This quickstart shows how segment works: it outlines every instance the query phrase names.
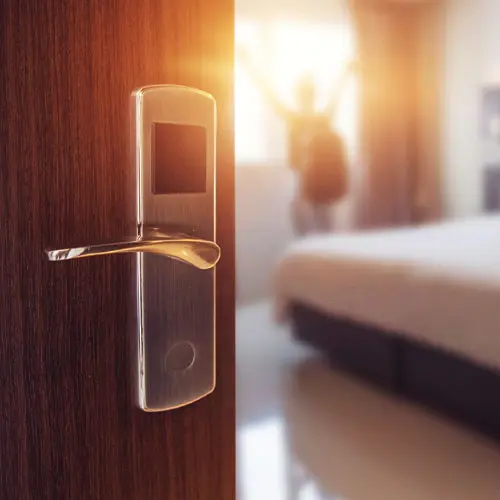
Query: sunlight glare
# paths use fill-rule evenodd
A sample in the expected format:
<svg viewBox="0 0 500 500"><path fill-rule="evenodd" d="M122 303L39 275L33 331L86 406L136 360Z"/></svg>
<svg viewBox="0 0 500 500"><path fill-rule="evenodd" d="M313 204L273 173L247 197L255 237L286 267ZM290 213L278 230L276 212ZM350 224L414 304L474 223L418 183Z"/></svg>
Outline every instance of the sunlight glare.
<svg viewBox="0 0 500 500"><path fill-rule="evenodd" d="M328 98L328 94L334 83L341 73L346 63L352 56L352 45L349 35L349 31L343 25L335 26L324 24L305 24L294 22L279 22L272 30L275 51L271 79L276 90L289 105L293 105L293 91L296 83L303 73L311 75L315 82L318 90L318 106L323 106Z"/></svg>
<svg viewBox="0 0 500 500"><path fill-rule="evenodd" d="M316 106L318 110L323 109L331 97L332 91L346 64L354 55L354 45L351 27L345 22L336 24L281 21L260 22L237 20L236 25L236 46L244 46L250 54L253 64L274 91L277 97L290 109L295 108L294 91L298 79L305 73L313 78L317 91ZM236 158L238 162L251 163L266 161L280 163L286 162L285 131L284 125L264 100L261 92L238 57L235 64L235 126ZM355 88L351 83L347 88L342 100L336 122L350 145L355 134Z"/></svg>

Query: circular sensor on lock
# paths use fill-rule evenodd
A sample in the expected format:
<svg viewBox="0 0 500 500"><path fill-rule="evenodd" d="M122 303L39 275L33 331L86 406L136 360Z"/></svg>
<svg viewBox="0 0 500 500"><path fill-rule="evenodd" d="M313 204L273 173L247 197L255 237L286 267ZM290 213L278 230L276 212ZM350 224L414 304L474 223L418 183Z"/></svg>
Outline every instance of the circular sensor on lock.
<svg viewBox="0 0 500 500"><path fill-rule="evenodd" d="M194 363L196 355L194 347L190 342L181 342L170 348L165 357L165 366L167 371L172 371L176 372L180 371L184 371L190 368Z"/></svg>

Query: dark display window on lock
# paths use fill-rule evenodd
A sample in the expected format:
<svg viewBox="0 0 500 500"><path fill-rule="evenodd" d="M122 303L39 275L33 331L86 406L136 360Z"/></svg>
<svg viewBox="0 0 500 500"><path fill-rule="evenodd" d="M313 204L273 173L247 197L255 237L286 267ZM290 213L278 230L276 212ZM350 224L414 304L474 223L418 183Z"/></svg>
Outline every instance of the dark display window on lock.
<svg viewBox="0 0 500 500"><path fill-rule="evenodd" d="M153 155L152 188L154 194L175 194L206 193L206 178L207 156L206 133L205 127L200 126L165 123L154 123L152 133L152 151Z"/></svg>

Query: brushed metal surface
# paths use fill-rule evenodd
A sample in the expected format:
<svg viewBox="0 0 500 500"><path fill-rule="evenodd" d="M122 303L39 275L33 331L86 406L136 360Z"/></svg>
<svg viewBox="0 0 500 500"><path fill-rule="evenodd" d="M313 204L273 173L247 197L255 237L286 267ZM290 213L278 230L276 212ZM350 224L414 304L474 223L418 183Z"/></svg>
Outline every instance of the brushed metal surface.
<svg viewBox="0 0 500 500"><path fill-rule="evenodd" d="M208 93L184 87L163 85L146 87L136 90L132 96L132 158L137 174L137 221L140 234L144 226L157 226L209 241L215 241L215 157L216 111L214 99ZM174 261L143 253L137 255L139 352L138 357L139 405L146 411L162 411L187 405L209 394L215 386L215 274L213 270L201 271ZM171 123L206 127L206 170L206 193L184 194L153 194L152 181L152 132L154 123ZM169 352L187 342L194 349L194 361L184 370L171 369Z"/></svg>

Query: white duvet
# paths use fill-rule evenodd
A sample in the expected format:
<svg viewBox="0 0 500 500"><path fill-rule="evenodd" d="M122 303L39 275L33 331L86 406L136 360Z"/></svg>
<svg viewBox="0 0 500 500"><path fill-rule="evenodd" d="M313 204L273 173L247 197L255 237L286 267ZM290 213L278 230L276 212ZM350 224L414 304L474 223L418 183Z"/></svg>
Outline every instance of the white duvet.
<svg viewBox="0 0 500 500"><path fill-rule="evenodd" d="M275 289L280 303L298 302L333 316L350 319L414 338L473 359L482 364L500 368L500 215L414 228L359 233L354 235L317 236L300 241L291 246L278 266Z"/></svg>

